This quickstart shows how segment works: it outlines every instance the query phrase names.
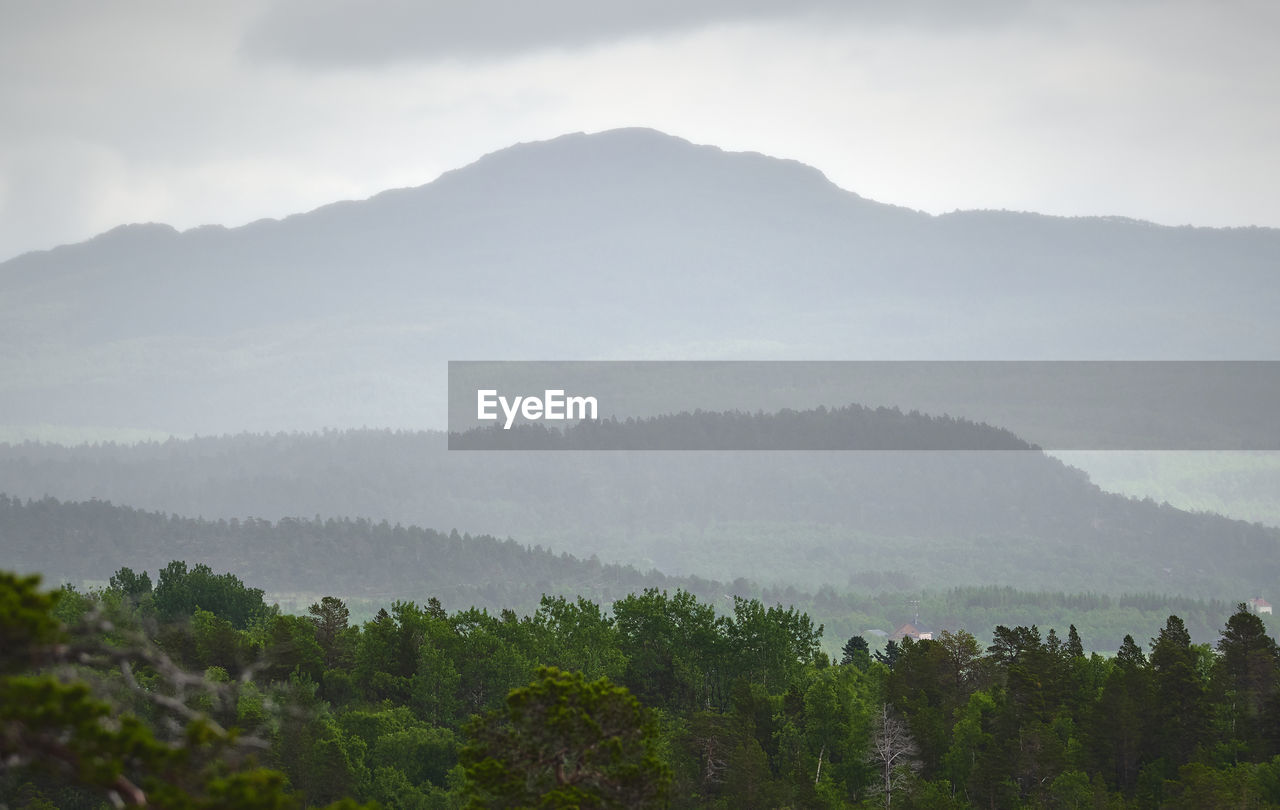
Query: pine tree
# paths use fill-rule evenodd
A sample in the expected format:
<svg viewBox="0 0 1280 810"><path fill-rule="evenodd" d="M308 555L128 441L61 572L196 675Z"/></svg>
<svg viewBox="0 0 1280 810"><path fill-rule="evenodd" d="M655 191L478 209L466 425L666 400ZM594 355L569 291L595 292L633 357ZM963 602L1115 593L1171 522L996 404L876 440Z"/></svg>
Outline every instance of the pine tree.
<svg viewBox="0 0 1280 810"><path fill-rule="evenodd" d="M860 669L865 670L870 663L869 645L862 635L854 635L843 645L842 652L841 665L853 665Z"/></svg>
<svg viewBox="0 0 1280 810"><path fill-rule="evenodd" d="M1204 738L1208 720L1204 684L1197 670L1197 653L1192 647L1189 633L1180 617L1169 616L1165 626L1151 643L1152 649L1150 660L1153 694L1153 717L1157 754L1165 757L1170 765L1175 767L1188 761L1195 748Z"/></svg>
<svg viewBox="0 0 1280 810"><path fill-rule="evenodd" d="M1076 658L1083 658L1085 654L1079 634L1074 624L1069 625L1068 639L1066 645L1066 653L1069 657Z"/></svg>

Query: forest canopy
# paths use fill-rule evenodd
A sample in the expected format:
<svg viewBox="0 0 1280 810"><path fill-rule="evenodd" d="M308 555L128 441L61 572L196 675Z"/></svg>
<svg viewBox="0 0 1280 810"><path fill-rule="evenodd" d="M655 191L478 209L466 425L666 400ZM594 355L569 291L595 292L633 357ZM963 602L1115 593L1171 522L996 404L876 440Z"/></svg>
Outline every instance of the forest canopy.
<svg viewBox="0 0 1280 810"><path fill-rule="evenodd" d="M685 591L644 590L605 608L584 598L545 597L533 613L444 610L438 601L393 603L362 624L352 623L342 599L320 598L301 617L284 613L236 576L173 561L152 586L149 576L120 568L103 589L41 591L35 578L0 574L0 799L13 806L95 807L104 800L161 807L313 807L375 801L387 807L953 807L1268 807L1280 802L1280 663L1275 642L1246 604L1225 616L1215 645L1193 644L1181 618L1170 615L1145 645L1126 634L1114 658L1085 653L1076 629L996 626L989 646L962 630L923 640L903 639L873 653L863 638L851 637L835 661L820 650L823 628L795 609L740 598L723 614Z"/></svg>

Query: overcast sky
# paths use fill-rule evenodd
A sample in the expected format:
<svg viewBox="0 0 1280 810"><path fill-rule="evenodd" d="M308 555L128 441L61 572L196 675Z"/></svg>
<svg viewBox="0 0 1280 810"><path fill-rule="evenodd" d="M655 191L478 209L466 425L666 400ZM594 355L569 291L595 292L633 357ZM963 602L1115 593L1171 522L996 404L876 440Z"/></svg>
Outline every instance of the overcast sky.
<svg viewBox="0 0 1280 810"><path fill-rule="evenodd" d="M0 0L0 258L81 239L126 222L159 221L185 228L207 223L237 225L427 181L501 147L571 132L646 125L701 143L797 159L817 167L836 183L869 198L939 213L961 208L1000 208L1070 215L1113 213L1168 224L1280 226L1280 8L1276 0L1022 0L651 0L629 3L600 0L400 0L378 4L348 0L200 3Z"/></svg>

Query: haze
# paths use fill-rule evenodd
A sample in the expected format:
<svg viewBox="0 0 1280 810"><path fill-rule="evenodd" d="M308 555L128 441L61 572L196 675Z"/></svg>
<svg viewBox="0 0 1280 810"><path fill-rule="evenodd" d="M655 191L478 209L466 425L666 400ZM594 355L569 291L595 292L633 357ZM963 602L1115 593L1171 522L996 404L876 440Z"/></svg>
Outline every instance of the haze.
<svg viewBox="0 0 1280 810"><path fill-rule="evenodd" d="M1163 223L1219 226L1280 225L1280 165L1273 146L1280 137L1280 56L1272 46L1280 9L1268 2L978 3L957 11L951 4L797 3L650 3L640 12L601 12L597 4L568 0L538 4L536 16L508 3L238 2L216 4L0 2L0 259L81 239L126 222L162 221L183 229L206 223L236 225L424 182L498 148L570 132L643 125L732 150L753 150L818 166L838 185L873 199L937 213L963 208L1030 210L1057 215L1116 214Z"/></svg>

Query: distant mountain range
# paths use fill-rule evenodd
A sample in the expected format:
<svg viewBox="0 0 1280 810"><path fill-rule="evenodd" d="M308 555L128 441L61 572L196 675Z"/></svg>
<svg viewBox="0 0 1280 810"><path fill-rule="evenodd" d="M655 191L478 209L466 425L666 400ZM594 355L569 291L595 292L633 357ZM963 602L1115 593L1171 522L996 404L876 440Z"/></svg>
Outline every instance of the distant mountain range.
<svg viewBox="0 0 1280 810"><path fill-rule="evenodd" d="M1280 351L1280 230L1167 228L1113 217L1067 219L1012 212L962 212L936 217L863 199L799 163L696 145L650 130L632 129L512 146L425 185L233 229L210 226L181 233L160 224L123 226L84 243L24 255L0 264L0 436L232 435L132 446L0 446L0 492L24 497L105 498L133 507L208 518L361 517L504 537L677 575L876 590L995 583L1030 589L1166 592L1231 600L1262 594L1280 578L1280 535L1273 529L1104 494L1080 472L1033 451L1005 453L457 453L444 450L445 413L446 362L465 359L1276 359ZM115 558L129 565L133 542L121 534ZM6 559L20 538L0 537Z"/></svg>
<svg viewBox="0 0 1280 810"><path fill-rule="evenodd" d="M755 154L732 153L635 128L510 147L424 185L233 229L211 226L180 233L164 225L127 225L80 244L20 256L0 265L0 427L11 430L54 426L192 434L358 427L443 428L444 370L447 359L913 358L1274 359L1280 344L1279 230L1171 228L1112 218L1067 219L1008 212L965 212L936 217L863 199L832 184L812 167Z"/></svg>
<svg viewBox="0 0 1280 810"><path fill-rule="evenodd" d="M932 452L736 452L446 451L443 433L332 431L315 434L248 435L123 446L0 445L0 491L23 498L102 499L149 510L214 519L361 518L505 537L571 554L728 582L743 577L765 584L816 589L826 584L872 593L995 583L1030 590L1179 594L1235 602L1254 595L1268 596L1280 576L1280 530L1103 493L1081 472L1035 450ZM314 571L318 552L304 545L257 550L205 549L234 570L262 571L249 557L271 556L278 570ZM37 540L20 557L53 573L81 569L86 552ZM806 432L823 425L834 435L844 424L842 415L830 411L793 422ZM144 555L128 532L120 532L113 556L125 564ZM372 552L332 564L383 570L384 560ZM700 417L709 434L739 424L733 414ZM970 438L972 425L941 422L934 426ZM686 435L687 421L657 422L677 436ZM15 559L15 537L0 537L5 557ZM170 553L162 543L145 552L148 560ZM901 420L886 417L878 427L892 432ZM261 575L257 581L273 589L289 588ZM403 566L387 582L415 574Z"/></svg>
<svg viewBox="0 0 1280 810"><path fill-rule="evenodd" d="M5 568L44 573L50 586L65 578L84 588L104 585L108 576L122 567L155 574L172 559L229 571L269 590L268 601L277 601L284 610L300 614L323 594L347 599L354 621L362 621L397 600L439 599L450 611L475 606L494 612L508 608L526 616L537 608L542 595L581 596L603 605L646 588L684 589L721 611L732 611L734 595L797 607L825 626L824 647L835 656L849 636L863 633L874 643L908 618L926 616L935 630L968 628L986 643L995 625L1015 621L1048 627L1078 626L1087 649L1113 651L1135 620L1154 627L1171 612L1182 617L1196 642L1213 643L1232 606L1227 602L1142 594L1107 596L1094 593L1030 592L1007 587L951 587L930 592L895 593L824 589L808 593L791 586L764 586L741 579L728 583L693 577L678 577L559 554L513 541L356 519L203 520L143 511L100 501L76 502L43 499L26 502L0 494L0 538L5 539Z"/></svg>

